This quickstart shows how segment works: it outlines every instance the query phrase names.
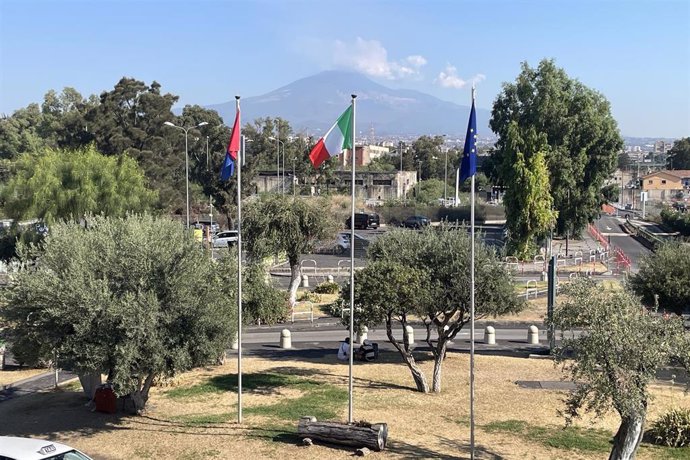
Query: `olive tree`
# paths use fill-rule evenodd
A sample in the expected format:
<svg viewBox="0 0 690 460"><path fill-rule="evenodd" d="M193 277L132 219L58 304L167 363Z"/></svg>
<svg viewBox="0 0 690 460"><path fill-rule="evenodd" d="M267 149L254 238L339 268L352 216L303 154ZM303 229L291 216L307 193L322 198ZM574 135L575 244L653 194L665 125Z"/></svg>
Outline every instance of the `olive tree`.
<svg viewBox="0 0 690 460"><path fill-rule="evenodd" d="M556 362L563 364L578 387L566 400L566 419L569 424L583 409L601 415L614 408L622 422L614 438L610 459L617 460L633 459L644 434L644 427L650 395L648 385L655 377L656 371L677 356L682 363L688 364L687 343L682 322L679 318L657 315L642 307L640 300L627 290L607 291L590 280L577 280L564 289L564 300L554 309L553 324L562 334L561 344L555 350Z"/></svg>
<svg viewBox="0 0 690 460"><path fill-rule="evenodd" d="M432 388L434 392L441 392L442 364L445 358L448 344L470 320L470 268L471 240L465 230L455 231L443 226L438 228L428 228L421 232L398 230L389 231L374 242L369 248L368 256L375 261L396 263L405 268L423 273L426 279L419 289L425 292L408 299L403 297L398 300L408 303L406 315L412 313L421 317L426 329L425 341L430 347L434 357ZM475 251L475 318L479 319L516 312L525 306L516 296L513 287L511 273L499 260L495 253L478 240ZM356 289L383 289L382 284L358 285ZM389 289L402 289L391 276L390 281L380 280L390 284ZM364 311L376 304L361 304ZM432 341L432 330L438 336L437 342Z"/></svg>
<svg viewBox="0 0 690 460"><path fill-rule="evenodd" d="M236 325L236 254L216 262L211 260L187 230L169 219L130 215L123 218L88 217L86 226L70 223L55 223L41 246L19 246L22 269L12 277L0 314L9 328L10 339L16 356L25 358L27 350L33 350L33 358L50 358L55 351L61 363L81 374L106 373L118 395L131 395L138 412L144 409L151 385L157 377L170 376L193 367L216 362L224 354Z"/></svg>
<svg viewBox="0 0 690 460"><path fill-rule="evenodd" d="M291 279L289 289L289 300L291 305L295 304L301 275L300 256L311 252L319 241L336 238L337 223L328 211L329 205L325 199L305 198L266 194L247 204L242 224L244 241L250 258L255 261L281 253L286 253L291 272Z"/></svg>

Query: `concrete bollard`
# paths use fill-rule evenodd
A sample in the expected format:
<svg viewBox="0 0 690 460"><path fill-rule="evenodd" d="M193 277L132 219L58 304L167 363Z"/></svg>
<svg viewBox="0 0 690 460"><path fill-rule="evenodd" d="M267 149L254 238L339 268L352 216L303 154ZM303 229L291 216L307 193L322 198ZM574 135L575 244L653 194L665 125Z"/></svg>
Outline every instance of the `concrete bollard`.
<svg viewBox="0 0 690 460"><path fill-rule="evenodd" d="M414 344L414 332L412 327L408 325L408 326L405 327L405 335L407 336L408 342L410 345Z"/></svg>
<svg viewBox="0 0 690 460"><path fill-rule="evenodd" d="M495 332L495 328L491 326L487 326L485 329L484 340L485 343L489 345L495 345L496 343Z"/></svg>
<svg viewBox="0 0 690 460"><path fill-rule="evenodd" d="M327 281L330 283L333 283L334 282L334 278L333 275L328 275L327 277Z"/></svg>
<svg viewBox="0 0 690 460"><path fill-rule="evenodd" d="M368 331L368 327L366 326L362 326L357 332L356 340L359 345L363 345L364 341L367 340Z"/></svg>
<svg viewBox="0 0 690 460"><path fill-rule="evenodd" d="M309 282L308 275L304 274L306 275L302 275L302 287L304 288L308 288L309 286Z"/></svg>
<svg viewBox="0 0 690 460"><path fill-rule="evenodd" d="M547 281L548 281L548 273L544 271L540 273L542 274L541 275L540 279L542 282Z"/></svg>
<svg viewBox="0 0 690 460"><path fill-rule="evenodd" d="M239 342L237 336L234 336L231 342L231 347L229 347L233 350L238 350L239 346Z"/></svg>
<svg viewBox="0 0 690 460"><path fill-rule="evenodd" d="M538 326L532 325L528 327L528 343L531 344L539 344L539 331L537 327Z"/></svg>
<svg viewBox="0 0 690 460"><path fill-rule="evenodd" d="M284 329L281 331L280 342L280 348L284 349L288 349L292 348L291 343L291 333L288 329Z"/></svg>

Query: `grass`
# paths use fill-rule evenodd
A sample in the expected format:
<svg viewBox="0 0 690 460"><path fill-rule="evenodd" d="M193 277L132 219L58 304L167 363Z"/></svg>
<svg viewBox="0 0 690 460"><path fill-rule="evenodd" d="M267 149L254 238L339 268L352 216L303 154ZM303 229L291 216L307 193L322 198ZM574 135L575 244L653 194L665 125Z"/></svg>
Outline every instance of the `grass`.
<svg viewBox="0 0 690 460"><path fill-rule="evenodd" d="M198 384L186 387L181 386L167 391L166 396L173 398L181 399L201 397L220 393L237 391L237 374L227 374L223 375L214 376ZM252 391L268 391L277 388L300 384L304 384L300 378L289 374L261 373L251 373L243 375L243 390Z"/></svg>
<svg viewBox="0 0 690 460"><path fill-rule="evenodd" d="M236 413L203 414L189 414L173 417L173 420L177 421L189 427L194 427L208 425L227 423L234 420L236 417Z"/></svg>
<svg viewBox="0 0 690 460"><path fill-rule="evenodd" d="M308 415L313 416L320 420L334 419L338 415L339 409L348 401L348 394L345 389L325 384L327 385L316 386L309 391L303 385L297 386L305 389L305 394L297 398L284 400L273 404L248 408L246 413L260 415L286 420L298 420L301 416Z"/></svg>
<svg viewBox="0 0 690 460"><path fill-rule="evenodd" d="M573 426L565 427L545 426L535 426L521 420L507 420L488 423L482 427L487 432L500 432L513 434L535 443L561 450L576 450L605 453L610 451L610 442L611 436L609 432L598 429L589 429Z"/></svg>

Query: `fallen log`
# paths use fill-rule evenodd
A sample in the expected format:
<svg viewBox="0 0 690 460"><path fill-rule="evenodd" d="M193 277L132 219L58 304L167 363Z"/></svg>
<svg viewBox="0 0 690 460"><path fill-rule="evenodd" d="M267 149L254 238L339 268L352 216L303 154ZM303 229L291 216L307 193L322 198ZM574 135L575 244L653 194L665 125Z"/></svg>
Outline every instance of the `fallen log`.
<svg viewBox="0 0 690 460"><path fill-rule="evenodd" d="M314 417L307 416L300 418L297 431L300 438L308 438L327 443L359 447L366 447L375 451L382 451L386 446L388 431L386 423L369 424L371 423L361 422L350 424L338 422L320 422Z"/></svg>

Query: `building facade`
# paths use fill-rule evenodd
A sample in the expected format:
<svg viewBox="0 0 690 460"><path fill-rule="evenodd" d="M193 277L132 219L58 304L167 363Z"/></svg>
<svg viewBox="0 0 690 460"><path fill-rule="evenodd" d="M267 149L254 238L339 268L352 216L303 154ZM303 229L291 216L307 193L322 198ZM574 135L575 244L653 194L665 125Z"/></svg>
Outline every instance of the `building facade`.
<svg viewBox="0 0 690 460"><path fill-rule="evenodd" d="M690 193L690 170L665 170L651 173L642 177L641 182L642 191L648 192L648 200L653 201L669 201L687 198Z"/></svg>

